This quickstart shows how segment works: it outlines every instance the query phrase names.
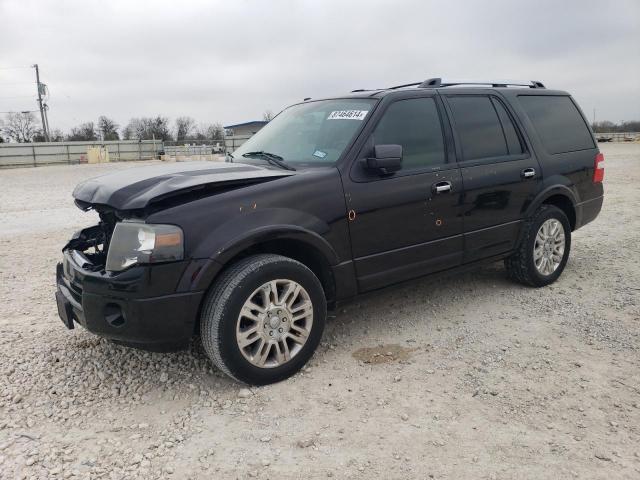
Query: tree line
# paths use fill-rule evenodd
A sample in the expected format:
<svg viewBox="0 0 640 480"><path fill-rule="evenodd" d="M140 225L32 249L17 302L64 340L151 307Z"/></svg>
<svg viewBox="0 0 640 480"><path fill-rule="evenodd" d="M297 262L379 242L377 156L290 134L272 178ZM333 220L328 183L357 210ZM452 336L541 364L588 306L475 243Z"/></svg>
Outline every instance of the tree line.
<svg viewBox="0 0 640 480"><path fill-rule="evenodd" d="M198 123L192 118L188 116L179 116L173 123L166 117L159 115L154 117L139 117L133 118L122 128L112 119L106 116L100 116L96 122L91 121L82 123L65 133L59 129L55 129L49 132L50 141L54 142L65 141L98 141L121 140L148 140L175 141L180 142L210 140L223 141L225 133L221 123ZM19 143L34 142L44 142L45 138L35 115L31 112L12 112L7 114L4 119L0 119L0 142L15 142Z"/></svg>
<svg viewBox="0 0 640 480"><path fill-rule="evenodd" d="M640 132L640 121L623 121L619 123L615 123L610 121L605 120L601 121L592 123L592 128L594 132L599 133L611 133L618 132L622 133L631 132Z"/></svg>
<svg viewBox="0 0 640 480"><path fill-rule="evenodd" d="M55 129L50 132L50 141L54 142L65 141L98 141L121 140L148 140L175 141L179 142L211 140L223 141L225 133L221 123L197 123L192 117L186 116L177 117L173 123L166 117L159 115L154 117L134 117L122 128L113 120L106 116L100 116L96 122L91 121L82 123L65 134L59 129ZM18 143L35 142L44 142L45 138L35 115L31 112L12 112L7 114L4 119L0 118L0 143L9 141ZM640 132L640 121L624 121L617 123L606 120L592 123L593 131L597 133L628 132ZM266 110L263 115L264 121L270 121L273 117L272 111Z"/></svg>

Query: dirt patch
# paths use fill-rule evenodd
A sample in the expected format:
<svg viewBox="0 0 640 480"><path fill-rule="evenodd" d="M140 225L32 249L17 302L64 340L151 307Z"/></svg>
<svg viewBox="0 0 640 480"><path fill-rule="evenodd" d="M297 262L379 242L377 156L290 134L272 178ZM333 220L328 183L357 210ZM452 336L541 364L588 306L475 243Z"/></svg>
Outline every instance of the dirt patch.
<svg viewBox="0 0 640 480"><path fill-rule="evenodd" d="M398 361L405 361L409 359L412 353L419 349L416 347L411 348L403 347L397 344L387 344L374 347L367 347L361 348L353 352L352 356L358 360L368 364L380 364Z"/></svg>

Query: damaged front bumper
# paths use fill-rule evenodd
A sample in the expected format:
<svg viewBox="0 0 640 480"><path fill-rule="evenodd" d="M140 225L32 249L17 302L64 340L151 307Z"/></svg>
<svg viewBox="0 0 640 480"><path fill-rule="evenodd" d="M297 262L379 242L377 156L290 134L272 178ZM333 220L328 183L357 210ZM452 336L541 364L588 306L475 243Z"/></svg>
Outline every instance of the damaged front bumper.
<svg viewBox="0 0 640 480"><path fill-rule="evenodd" d="M117 274L108 273L94 264L83 252L66 248L63 253L63 262L58 264L56 272L57 290L55 295L60 317L68 329L78 323L92 333L136 347L157 350L166 350L185 346L194 334L199 306L204 292L191 292L175 293L189 262L183 261L147 266L135 266Z"/></svg>

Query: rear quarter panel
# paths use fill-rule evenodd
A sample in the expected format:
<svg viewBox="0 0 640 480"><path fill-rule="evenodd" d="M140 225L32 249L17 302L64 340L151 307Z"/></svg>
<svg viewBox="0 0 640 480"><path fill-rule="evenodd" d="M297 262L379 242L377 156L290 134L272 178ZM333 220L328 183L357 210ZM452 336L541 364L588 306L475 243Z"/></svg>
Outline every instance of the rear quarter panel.
<svg viewBox="0 0 640 480"><path fill-rule="evenodd" d="M520 118L525 128L525 132L537 155L542 173L542 181L539 188L539 194L548 194L559 186L566 188L556 191L566 194L566 189L571 192L573 201L577 205L602 197L603 193L602 183L595 185L592 181L595 157L599 151L595 137L578 104L572 99L578 110L592 138L593 148L569 152L553 154L546 149L539 136L533 124L518 100L518 96L527 94L542 95L570 95L565 92L549 90L533 90L525 93L521 91L503 92Z"/></svg>

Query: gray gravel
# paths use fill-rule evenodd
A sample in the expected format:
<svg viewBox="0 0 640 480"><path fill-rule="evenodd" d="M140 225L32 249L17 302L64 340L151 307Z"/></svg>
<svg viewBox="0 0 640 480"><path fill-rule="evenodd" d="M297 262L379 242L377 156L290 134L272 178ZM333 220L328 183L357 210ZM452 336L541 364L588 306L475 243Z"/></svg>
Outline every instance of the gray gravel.
<svg viewBox="0 0 640 480"><path fill-rule="evenodd" d="M203 478L477 478L481 479L640 478L640 144L603 145L606 158L606 202L600 218L575 234L570 261L559 282L538 291L508 282L499 263L468 274L434 281L423 280L369 296L341 309L329 323L323 342L307 369L290 380L276 385L250 389L235 383L213 369L199 345L175 354L153 354L117 346L78 329L66 331L58 319L53 299L55 266L62 246L75 229L92 223L95 218L74 208L69 194L79 180L136 164L66 166L0 171L0 478L40 479Z"/></svg>

